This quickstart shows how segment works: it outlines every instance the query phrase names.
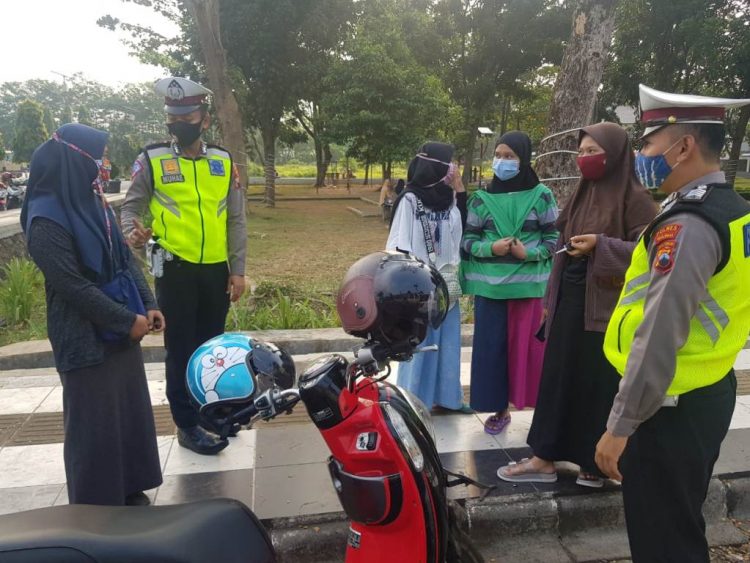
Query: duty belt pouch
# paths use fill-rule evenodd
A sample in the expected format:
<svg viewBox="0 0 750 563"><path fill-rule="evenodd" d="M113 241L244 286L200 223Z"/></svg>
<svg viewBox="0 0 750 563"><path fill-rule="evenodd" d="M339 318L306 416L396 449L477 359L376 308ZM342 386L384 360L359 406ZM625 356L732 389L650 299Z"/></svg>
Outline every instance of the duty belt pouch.
<svg viewBox="0 0 750 563"><path fill-rule="evenodd" d="M153 277L158 278L163 277L164 271L164 262L173 260L173 255L161 247L156 240L151 239L148 243L147 250L147 256L149 271Z"/></svg>
<svg viewBox="0 0 750 563"><path fill-rule="evenodd" d="M448 290L450 305L451 308L458 300L458 298L462 295L462 291L459 279L458 267L451 264L445 264L438 269L445 282ZM432 234L427 221L425 209L421 200L417 198L416 203L418 216L422 226L426 248L431 265L437 269L436 262L436 256Z"/></svg>

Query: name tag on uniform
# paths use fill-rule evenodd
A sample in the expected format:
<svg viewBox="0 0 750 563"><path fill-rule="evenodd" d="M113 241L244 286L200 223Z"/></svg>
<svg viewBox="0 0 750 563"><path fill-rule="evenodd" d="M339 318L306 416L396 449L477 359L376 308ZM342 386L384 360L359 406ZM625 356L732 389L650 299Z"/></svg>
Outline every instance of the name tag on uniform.
<svg viewBox="0 0 750 563"><path fill-rule="evenodd" d="M161 161L161 165L163 174L161 178L162 183L166 184L171 183L184 182L184 177L181 173L180 164L178 159L165 159Z"/></svg>
<svg viewBox="0 0 750 563"><path fill-rule="evenodd" d="M220 160L215 160L211 159L213 160L209 160L209 164L210 174L214 176L225 176L226 172L224 162Z"/></svg>

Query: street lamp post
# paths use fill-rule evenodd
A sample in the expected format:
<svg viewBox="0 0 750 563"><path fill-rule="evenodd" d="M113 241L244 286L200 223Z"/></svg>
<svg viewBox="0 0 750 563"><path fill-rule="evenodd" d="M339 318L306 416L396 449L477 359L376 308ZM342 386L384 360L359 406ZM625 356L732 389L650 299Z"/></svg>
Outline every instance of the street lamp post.
<svg viewBox="0 0 750 563"><path fill-rule="evenodd" d="M478 131L480 135L480 158L479 181L479 189L482 189L483 169L483 162L487 145L488 137L494 134L490 128L486 127L478 127Z"/></svg>

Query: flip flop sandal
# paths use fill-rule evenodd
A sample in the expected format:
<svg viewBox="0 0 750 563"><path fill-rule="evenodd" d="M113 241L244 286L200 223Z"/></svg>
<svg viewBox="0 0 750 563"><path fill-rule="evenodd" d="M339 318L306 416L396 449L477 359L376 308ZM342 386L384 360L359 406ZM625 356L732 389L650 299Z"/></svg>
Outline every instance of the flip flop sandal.
<svg viewBox="0 0 750 563"><path fill-rule="evenodd" d="M557 473L547 473L530 471L516 474L511 474L507 472L508 468L513 466L522 465L530 460L527 457L518 462L510 462L508 465L500 467L497 471L498 478L505 481L515 483L526 483L530 482L547 483L553 483L557 482Z"/></svg>
<svg viewBox="0 0 750 563"><path fill-rule="evenodd" d="M579 474L576 480L576 484L580 486L588 487L593 488L602 488L604 485L604 479L594 476L584 476L583 474Z"/></svg>
<svg viewBox="0 0 750 563"><path fill-rule="evenodd" d="M504 416L500 417L493 415L487 418L484 424L484 428L485 432L491 435L496 435L500 433L508 426L511 421L511 416L509 413Z"/></svg>

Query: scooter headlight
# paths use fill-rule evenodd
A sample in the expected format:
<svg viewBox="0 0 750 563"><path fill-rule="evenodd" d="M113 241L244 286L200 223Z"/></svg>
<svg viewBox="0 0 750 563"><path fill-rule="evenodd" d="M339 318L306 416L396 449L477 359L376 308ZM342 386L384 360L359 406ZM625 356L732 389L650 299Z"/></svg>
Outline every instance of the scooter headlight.
<svg viewBox="0 0 750 563"><path fill-rule="evenodd" d="M393 427L401 443L408 455L414 468L417 472L421 472L424 467L424 458L421 450L416 440L412 434L402 416L388 403L381 403L385 415Z"/></svg>
<svg viewBox="0 0 750 563"><path fill-rule="evenodd" d="M409 391L402 388L400 390L405 398L427 430L434 444L436 442L436 438L434 424L430 413L425 404L415 395Z"/></svg>

